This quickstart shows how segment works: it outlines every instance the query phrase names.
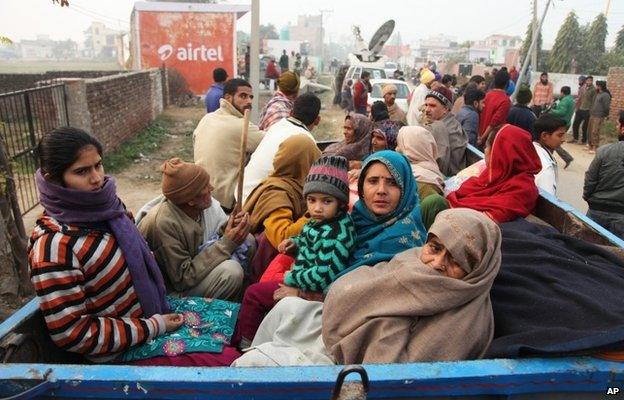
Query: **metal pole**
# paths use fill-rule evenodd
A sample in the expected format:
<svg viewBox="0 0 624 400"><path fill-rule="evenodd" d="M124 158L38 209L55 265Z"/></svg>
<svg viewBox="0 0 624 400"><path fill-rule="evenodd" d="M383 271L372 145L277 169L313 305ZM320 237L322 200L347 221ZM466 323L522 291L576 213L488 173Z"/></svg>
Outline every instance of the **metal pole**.
<svg viewBox="0 0 624 400"><path fill-rule="evenodd" d="M259 78L260 70L259 62L260 40L259 28L260 0L252 0L251 18L250 53L250 74L249 79L254 93L254 97L252 103L252 121L258 122L259 112L258 108L259 106L260 82Z"/></svg>
<svg viewBox="0 0 624 400"><path fill-rule="evenodd" d="M539 32L537 28L537 0L533 0L533 11L532 34L532 38L537 37L539 36ZM534 46L532 53L531 62L532 70L537 71L537 50L538 52L537 46Z"/></svg>
<svg viewBox="0 0 624 400"><path fill-rule="evenodd" d="M605 17L607 17L609 13L610 9L611 0L607 0L607 4L605 13Z"/></svg>
<svg viewBox="0 0 624 400"><path fill-rule="evenodd" d="M514 92L511 97L514 102L518 92L520 88L521 84L524 80L524 76L526 72L528 66L530 54L533 50L537 43L537 35L533 35L531 45L526 56L521 69L518 80L518 83L515 88ZM553 0L548 0L548 1L545 7L538 27L538 31L541 31L542 26L546 16L548 10Z"/></svg>

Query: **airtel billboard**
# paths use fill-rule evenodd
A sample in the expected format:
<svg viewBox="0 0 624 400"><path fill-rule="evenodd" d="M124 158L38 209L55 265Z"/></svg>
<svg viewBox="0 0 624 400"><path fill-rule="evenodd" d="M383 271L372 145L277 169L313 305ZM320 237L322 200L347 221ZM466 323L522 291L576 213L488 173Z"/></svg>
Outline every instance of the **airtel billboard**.
<svg viewBox="0 0 624 400"><path fill-rule="evenodd" d="M212 71L219 67L224 68L230 77L236 76L236 20L251 10L248 5L237 5L155 2L137 2L134 6L131 31L133 42L132 49L134 68L138 69L164 66L177 69L187 81L190 90L196 94L204 94L212 84Z"/></svg>

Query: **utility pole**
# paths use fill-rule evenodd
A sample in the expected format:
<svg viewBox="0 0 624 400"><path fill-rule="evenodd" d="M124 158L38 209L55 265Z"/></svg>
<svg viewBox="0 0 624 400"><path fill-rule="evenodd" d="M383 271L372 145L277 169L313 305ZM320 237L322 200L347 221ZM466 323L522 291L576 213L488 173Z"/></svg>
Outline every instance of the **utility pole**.
<svg viewBox="0 0 624 400"><path fill-rule="evenodd" d="M330 14L334 11L331 9L321 9L319 10L320 14L320 39L321 37L320 43L321 49L320 53L321 61L321 68L320 73L322 73L325 65L324 48L324 42L323 44L324 39L323 24L324 14Z"/></svg>
<svg viewBox="0 0 624 400"><path fill-rule="evenodd" d="M255 95L252 101L252 107L251 120L257 123L259 115L259 110L258 110L260 93L259 74L260 73L259 56L260 45L259 40L259 28L260 0L252 0L251 15L250 55L249 78Z"/></svg>
<svg viewBox="0 0 624 400"><path fill-rule="evenodd" d="M607 0L607 4L605 13L605 17L607 17L609 13L610 9L611 0Z"/></svg>
<svg viewBox="0 0 624 400"><path fill-rule="evenodd" d="M539 31L537 27L537 0L533 0L533 7L532 38L535 38L539 36ZM534 46L533 50L531 53L531 65L533 71L537 71L537 53L538 51L537 46Z"/></svg>
<svg viewBox="0 0 624 400"><path fill-rule="evenodd" d="M534 35L529 49L521 68L518 80L518 83L515 88L514 92L511 97L512 97L512 101L515 101L518 92L520 88L520 83L524 81L524 77L528 66L529 57L534 48L537 44L537 35ZM546 16L548 10L553 0L548 0L548 1L545 7L538 27L538 31L541 31L542 26Z"/></svg>

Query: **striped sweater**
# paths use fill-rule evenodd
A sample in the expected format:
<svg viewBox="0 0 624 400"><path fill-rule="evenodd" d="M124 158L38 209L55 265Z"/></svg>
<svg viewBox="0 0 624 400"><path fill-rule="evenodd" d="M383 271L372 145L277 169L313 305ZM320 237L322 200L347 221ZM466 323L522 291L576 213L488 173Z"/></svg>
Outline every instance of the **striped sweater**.
<svg viewBox="0 0 624 400"><path fill-rule="evenodd" d="M101 230L82 228L61 224L49 216L42 216L37 222L29 241L29 257L30 273L50 335L55 344L67 351L79 353L96 362L112 361L120 353L132 346L143 343L165 332L165 321L161 315L155 315L150 318L142 318L143 312L134 289L125 259L114 237L102 226Z"/></svg>
<svg viewBox="0 0 624 400"><path fill-rule="evenodd" d="M298 251L292 270L287 273L284 278L284 283L289 286L297 287L304 290L319 292L325 291L336 278L339 272L345 269L351 252L355 245L356 233L354 224L350 216L346 213L342 212L332 219L320 222L310 221L304 225L301 233L292 239L297 247Z"/></svg>

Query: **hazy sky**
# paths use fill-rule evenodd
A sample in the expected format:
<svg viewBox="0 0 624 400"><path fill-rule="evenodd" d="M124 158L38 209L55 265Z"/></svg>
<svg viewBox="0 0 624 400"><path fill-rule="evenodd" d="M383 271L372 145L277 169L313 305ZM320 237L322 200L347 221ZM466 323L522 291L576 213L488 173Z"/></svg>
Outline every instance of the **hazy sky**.
<svg viewBox="0 0 624 400"><path fill-rule="evenodd" d="M350 38L352 25L359 24L366 41L385 20L393 18L396 22L395 32L399 30L404 43L415 43L420 39L441 33L457 37L458 41L481 39L490 34L497 33L523 36L531 16L531 0L459 0L451 1L393 0L375 1L369 0L347 1L325 0L260 0L261 8L260 22L264 24L273 23L278 29L290 22L295 24L298 14L318 14L321 9L331 11L325 16L326 39L338 40L346 35ZM37 34L48 34L54 39L70 38L77 41L83 41L82 32L87 28L92 20L97 19L112 28L128 30L130 16L134 0L71 0L69 9L54 5L51 0L0 0L0 35L8 36L14 40L34 39ZM554 0L554 7L550 9L543 28L544 43L547 47L554 42L557 32L568 12L575 9L581 24L592 21L597 14L605 11L608 0ZM613 45L617 32L624 24L624 0L612 0L608 17L609 33L606 46ZM250 19L248 15L239 20L239 29L249 31ZM547 0L538 0L540 14ZM222 1L222 3L249 3L242 0Z"/></svg>

